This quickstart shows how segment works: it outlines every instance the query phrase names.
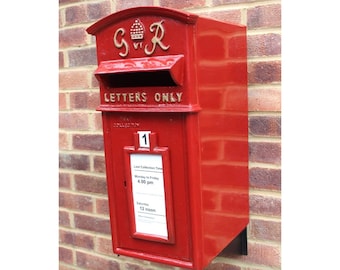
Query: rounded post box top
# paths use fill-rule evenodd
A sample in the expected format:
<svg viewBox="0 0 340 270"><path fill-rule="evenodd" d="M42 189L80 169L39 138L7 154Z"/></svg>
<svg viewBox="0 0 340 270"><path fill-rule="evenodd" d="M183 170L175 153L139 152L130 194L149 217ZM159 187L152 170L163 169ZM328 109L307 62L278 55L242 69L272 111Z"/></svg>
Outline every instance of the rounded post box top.
<svg viewBox="0 0 340 270"><path fill-rule="evenodd" d="M98 21L86 29L89 34L96 35L100 31L108 26L113 24L117 22L128 18L133 17L144 15L149 16L162 16L171 18L182 22L186 24L195 24L198 17L198 15L186 12L173 9L160 7L150 6L146 6L144 7L138 7L122 10L107 16Z"/></svg>

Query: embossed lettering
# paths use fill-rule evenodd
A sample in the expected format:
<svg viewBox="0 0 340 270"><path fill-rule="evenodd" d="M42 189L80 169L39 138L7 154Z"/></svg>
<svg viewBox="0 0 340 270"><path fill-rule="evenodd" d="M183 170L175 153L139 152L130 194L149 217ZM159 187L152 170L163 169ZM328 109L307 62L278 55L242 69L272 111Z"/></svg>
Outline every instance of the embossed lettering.
<svg viewBox="0 0 340 270"><path fill-rule="evenodd" d="M154 99L156 102L160 102L161 98L161 94L159 93L155 93L154 98Z"/></svg>
<svg viewBox="0 0 340 270"><path fill-rule="evenodd" d="M153 33L153 37L151 39L151 44L144 44L147 42L143 42L145 29L143 23L137 18L132 25L130 29L130 37L132 44L128 43L124 37L127 30L123 28L119 28L115 31L113 39L114 45L117 49L121 49L118 55L123 58L127 57L130 50L130 46L136 50L144 50L144 53L148 56L152 55L155 51L158 46L162 51L167 51L170 47L170 45L166 45L162 42L165 35L165 29L163 25L164 20L152 23L149 28L150 33Z"/></svg>
<svg viewBox="0 0 340 270"><path fill-rule="evenodd" d="M120 28L118 29L117 29L114 35L113 41L116 48L120 49L124 47L125 48L125 52L120 52L119 55L124 58L125 57L128 55L129 49L128 43L126 41L123 37L125 33L125 32L124 28ZM118 35L120 35L122 37L120 41L118 41Z"/></svg>
<svg viewBox="0 0 340 270"><path fill-rule="evenodd" d="M114 122L113 125L114 128L135 128L140 126L140 123L136 122Z"/></svg>
<svg viewBox="0 0 340 270"><path fill-rule="evenodd" d="M163 20L159 22L156 22L150 25L150 32L155 32L154 36L151 40L152 44L152 49L150 50L148 50L148 45L145 46L145 50L144 51L146 55L150 55L154 53L155 50L157 45L163 50L165 51L169 49L170 47L170 45L166 46L163 44L162 40L164 36L165 32L163 25L162 26Z"/></svg>
<svg viewBox="0 0 340 270"><path fill-rule="evenodd" d="M134 41L133 46L136 51L138 48L139 47L141 49L143 45L143 42L135 42Z"/></svg>
<svg viewBox="0 0 340 270"><path fill-rule="evenodd" d="M160 93L158 92L154 94L154 101L158 103L180 103L182 100L182 92L168 92Z"/></svg>
<svg viewBox="0 0 340 270"><path fill-rule="evenodd" d="M176 93L177 99L177 101L180 102L182 101L182 94L184 93L180 92L178 92Z"/></svg>
<svg viewBox="0 0 340 270"><path fill-rule="evenodd" d="M146 103L147 101L147 94L146 92L126 93L122 93L116 92L118 93L104 93L104 101L107 103L115 103L119 102L124 103Z"/></svg>
<svg viewBox="0 0 340 270"><path fill-rule="evenodd" d="M105 102L108 103L146 103L148 99L147 92L128 92L124 93L120 92L109 93L105 92L103 96ZM182 102L182 98L183 92L156 92L154 95L154 101L157 103L180 103Z"/></svg>
<svg viewBox="0 0 340 270"><path fill-rule="evenodd" d="M108 96L108 93L104 93L104 100L106 103L110 102L110 100Z"/></svg>

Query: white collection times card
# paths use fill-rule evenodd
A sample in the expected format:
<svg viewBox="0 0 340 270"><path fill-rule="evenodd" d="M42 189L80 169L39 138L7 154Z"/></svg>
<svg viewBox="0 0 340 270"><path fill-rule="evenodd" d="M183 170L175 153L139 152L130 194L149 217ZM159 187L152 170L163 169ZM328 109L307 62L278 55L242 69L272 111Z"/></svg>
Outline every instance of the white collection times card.
<svg viewBox="0 0 340 270"><path fill-rule="evenodd" d="M138 233L153 235L165 238L169 237L168 236L165 199L162 156L158 154L130 154L131 175L132 181L132 188L134 212L135 219L136 231Z"/></svg>

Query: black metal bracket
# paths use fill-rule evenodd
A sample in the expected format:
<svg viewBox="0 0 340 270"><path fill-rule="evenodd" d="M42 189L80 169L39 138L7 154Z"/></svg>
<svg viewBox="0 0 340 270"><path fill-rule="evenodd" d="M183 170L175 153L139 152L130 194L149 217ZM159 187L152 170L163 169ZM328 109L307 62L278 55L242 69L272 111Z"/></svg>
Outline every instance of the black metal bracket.
<svg viewBox="0 0 340 270"><path fill-rule="evenodd" d="M248 255L248 250L247 231L247 227L245 227L235 238L231 243L227 246L220 252L219 256L227 257L230 256L234 256L235 254Z"/></svg>
<svg viewBox="0 0 340 270"><path fill-rule="evenodd" d="M241 255L248 255L248 251L247 234L247 227L240 233L239 237L240 236L241 243L240 248L241 246L240 251Z"/></svg>

